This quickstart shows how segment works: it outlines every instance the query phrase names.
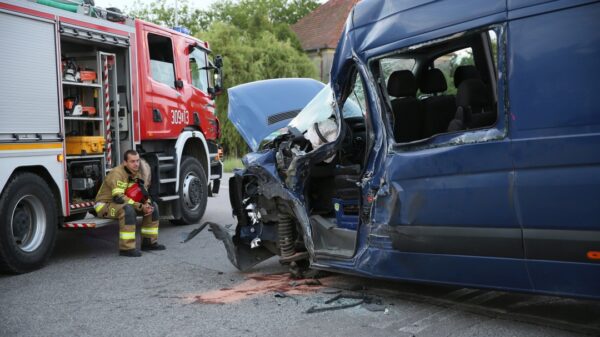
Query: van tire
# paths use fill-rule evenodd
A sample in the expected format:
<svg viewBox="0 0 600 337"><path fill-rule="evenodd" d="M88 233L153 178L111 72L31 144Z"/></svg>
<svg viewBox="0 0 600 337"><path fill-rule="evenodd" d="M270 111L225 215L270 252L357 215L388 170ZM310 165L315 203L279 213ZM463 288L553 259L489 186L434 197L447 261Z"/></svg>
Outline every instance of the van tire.
<svg viewBox="0 0 600 337"><path fill-rule="evenodd" d="M182 159L179 177L179 204L181 208L181 218L170 221L176 225L181 225L198 224L202 218L205 212L208 198L208 187L206 174L198 159L190 156L184 156Z"/></svg>
<svg viewBox="0 0 600 337"><path fill-rule="evenodd" d="M55 198L47 183L38 175L26 172L17 174L8 182L0 199L0 272L18 274L28 272L42 267L48 260L54 248L57 230L57 212Z"/></svg>

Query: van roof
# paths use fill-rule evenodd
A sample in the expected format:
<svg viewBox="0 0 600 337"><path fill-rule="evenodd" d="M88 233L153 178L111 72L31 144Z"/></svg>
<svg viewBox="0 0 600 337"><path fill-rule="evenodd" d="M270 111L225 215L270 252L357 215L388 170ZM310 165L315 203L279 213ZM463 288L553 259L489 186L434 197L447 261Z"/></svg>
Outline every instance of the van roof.
<svg viewBox="0 0 600 337"><path fill-rule="evenodd" d="M332 82L336 82L343 72L348 60L354 55L364 62L374 56L385 54L409 46L432 40L474 28L504 21L507 16L507 0L406 0L402 1L394 0L363 0L358 2L349 16L343 33L340 39L332 66L331 75Z"/></svg>

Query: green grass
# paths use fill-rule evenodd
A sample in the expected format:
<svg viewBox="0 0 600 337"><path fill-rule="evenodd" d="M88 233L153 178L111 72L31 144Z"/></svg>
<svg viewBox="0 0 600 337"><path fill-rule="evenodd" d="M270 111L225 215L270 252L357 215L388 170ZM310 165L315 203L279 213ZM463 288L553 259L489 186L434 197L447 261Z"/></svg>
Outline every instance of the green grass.
<svg viewBox="0 0 600 337"><path fill-rule="evenodd" d="M224 171L230 173L236 168L243 168L243 165L240 158L231 157L227 157L223 160L224 170Z"/></svg>

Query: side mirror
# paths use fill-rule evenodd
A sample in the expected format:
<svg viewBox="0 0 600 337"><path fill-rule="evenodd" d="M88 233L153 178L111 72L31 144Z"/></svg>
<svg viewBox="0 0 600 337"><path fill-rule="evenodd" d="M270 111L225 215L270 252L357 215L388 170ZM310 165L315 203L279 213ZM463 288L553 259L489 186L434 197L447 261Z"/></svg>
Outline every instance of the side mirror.
<svg viewBox="0 0 600 337"><path fill-rule="evenodd" d="M223 78L223 73L222 68L217 68L217 69L214 75L215 91L215 92L217 95L221 93L223 88L223 82L222 84Z"/></svg>
<svg viewBox="0 0 600 337"><path fill-rule="evenodd" d="M221 55L217 55L215 58L214 62L215 66L215 67L220 68L224 67L223 66L223 60Z"/></svg>
<svg viewBox="0 0 600 337"><path fill-rule="evenodd" d="M213 71L212 76L213 83L214 87L209 87L208 92L213 100L217 95L222 94L223 86L223 69L222 71L223 64L223 60L221 56L217 55L214 60L214 63L209 61L209 65L207 68Z"/></svg>

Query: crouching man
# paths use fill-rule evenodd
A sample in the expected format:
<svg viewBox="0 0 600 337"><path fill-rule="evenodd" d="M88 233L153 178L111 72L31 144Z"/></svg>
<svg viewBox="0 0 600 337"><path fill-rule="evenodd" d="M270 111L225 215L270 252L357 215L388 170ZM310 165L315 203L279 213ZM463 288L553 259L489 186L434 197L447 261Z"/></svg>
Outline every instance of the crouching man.
<svg viewBox="0 0 600 337"><path fill-rule="evenodd" d="M120 227L119 234L119 247L121 256L140 257L141 253L136 247L136 215L143 215L141 231L142 241L141 250L164 250L165 246L157 243L159 222L158 205L150 199L143 180L139 154L134 150L129 150L124 153L124 163L112 169L106 177L96 197L95 209L98 217L118 219Z"/></svg>

